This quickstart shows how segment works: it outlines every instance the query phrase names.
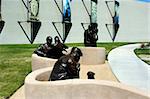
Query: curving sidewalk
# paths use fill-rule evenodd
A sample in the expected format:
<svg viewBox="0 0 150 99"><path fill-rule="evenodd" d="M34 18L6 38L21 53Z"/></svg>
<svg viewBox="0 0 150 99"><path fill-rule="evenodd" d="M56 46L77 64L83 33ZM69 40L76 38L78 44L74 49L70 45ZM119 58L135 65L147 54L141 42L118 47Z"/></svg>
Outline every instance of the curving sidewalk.
<svg viewBox="0 0 150 99"><path fill-rule="evenodd" d="M149 65L145 63L140 59L138 58L134 52L134 49L139 48L141 44L131 44L123 46L113 49L108 55L108 61L113 72L121 83L122 83L133 86L137 88L145 91L149 93L150 91L150 65Z"/></svg>

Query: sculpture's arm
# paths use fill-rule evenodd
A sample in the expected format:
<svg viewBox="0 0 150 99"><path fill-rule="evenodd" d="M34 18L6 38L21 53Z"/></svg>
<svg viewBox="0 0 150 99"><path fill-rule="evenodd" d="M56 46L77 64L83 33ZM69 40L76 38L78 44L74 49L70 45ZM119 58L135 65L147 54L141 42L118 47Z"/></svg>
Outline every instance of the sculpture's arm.
<svg viewBox="0 0 150 99"><path fill-rule="evenodd" d="M46 55L46 53L44 53L44 47L43 49L44 46L42 44L41 46L37 48L37 49L33 52L39 56L41 56L45 57Z"/></svg>

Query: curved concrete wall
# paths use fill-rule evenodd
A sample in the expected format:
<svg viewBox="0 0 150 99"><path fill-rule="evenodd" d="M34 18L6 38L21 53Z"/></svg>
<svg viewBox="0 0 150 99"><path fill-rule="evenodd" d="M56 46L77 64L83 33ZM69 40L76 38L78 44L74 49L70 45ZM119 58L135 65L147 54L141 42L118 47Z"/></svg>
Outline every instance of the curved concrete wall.
<svg viewBox="0 0 150 99"><path fill-rule="evenodd" d="M80 63L84 65L93 65L104 64L105 63L106 55L105 48L100 47L102 48L98 47L80 47L81 51L82 51L83 55L80 60Z"/></svg>
<svg viewBox="0 0 150 99"><path fill-rule="evenodd" d="M52 71L52 67L47 67L49 68L40 69L33 72L28 75L25 80L25 95L26 99L149 99L150 97L146 94L138 90L122 84L118 83L105 81L95 80L88 80L74 79L58 81L46 81L49 77L50 72Z"/></svg>
<svg viewBox="0 0 150 99"><path fill-rule="evenodd" d="M54 65L57 60L58 59L54 59L43 57L41 57L36 54L32 54L32 71L43 68L48 67L50 67Z"/></svg>
<svg viewBox="0 0 150 99"><path fill-rule="evenodd" d="M94 65L103 64L105 63L106 55L105 48L95 47L80 47L81 51L82 51L83 55L80 60L80 64L89 65ZM43 57L41 57L35 54L33 54L32 57L32 71L42 68L48 67L52 67L55 63L57 60L58 59L54 59Z"/></svg>

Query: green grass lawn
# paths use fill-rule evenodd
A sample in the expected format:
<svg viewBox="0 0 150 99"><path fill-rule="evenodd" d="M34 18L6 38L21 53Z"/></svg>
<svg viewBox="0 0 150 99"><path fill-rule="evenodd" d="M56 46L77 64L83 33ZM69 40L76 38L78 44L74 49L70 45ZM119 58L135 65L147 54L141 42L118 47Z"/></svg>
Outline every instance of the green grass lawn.
<svg viewBox="0 0 150 99"><path fill-rule="evenodd" d="M0 99L5 99L9 97L20 87L24 84L24 80L27 74L29 74L31 71L31 56L33 52L38 46L37 44L32 44L34 45L28 44L20 44L16 45L0 45ZM112 49L119 46L126 44L128 43L98 43L98 47L105 47L107 53ZM66 45L70 46L83 46L83 44L81 43L71 43Z"/></svg>
<svg viewBox="0 0 150 99"><path fill-rule="evenodd" d="M150 57L150 49L145 48L147 49L143 48L139 48L141 49L136 49L135 52L138 57L142 59L140 60L142 60L148 64L150 65L150 60L146 60L141 57L143 56Z"/></svg>
<svg viewBox="0 0 150 99"><path fill-rule="evenodd" d="M10 96L12 94L22 85L23 85L25 76L29 73L31 72L31 55L37 45L0 45L0 97L6 98Z"/></svg>

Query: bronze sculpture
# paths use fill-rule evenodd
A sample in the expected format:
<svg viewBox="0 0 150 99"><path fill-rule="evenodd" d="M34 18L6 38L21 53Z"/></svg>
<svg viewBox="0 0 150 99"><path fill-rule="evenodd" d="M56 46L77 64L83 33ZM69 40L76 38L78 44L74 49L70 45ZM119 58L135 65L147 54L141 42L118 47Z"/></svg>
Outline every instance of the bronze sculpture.
<svg viewBox="0 0 150 99"><path fill-rule="evenodd" d="M49 35L46 39L46 43L43 44L38 47L38 48L33 52L39 56L46 57L50 58L57 59L64 55L62 51L67 51L65 50L69 47L64 44L60 42L62 41L60 41L58 36L55 37L54 40L55 38L55 42L56 43L52 44L52 37L50 36Z"/></svg>
<svg viewBox="0 0 150 99"><path fill-rule="evenodd" d="M98 39L98 34L97 36L98 31L97 26L98 28L98 24L96 23L91 23L88 27L88 28L89 29L85 30L84 35L84 45L87 47L97 47L96 43Z"/></svg>
<svg viewBox="0 0 150 99"><path fill-rule="evenodd" d="M49 80L53 81L58 80L63 80L68 79L79 78L80 65L79 61L81 56L82 56L82 53L80 49L76 47L73 47L70 53L71 54L65 55L59 58L57 62L55 64L50 76Z"/></svg>
<svg viewBox="0 0 150 99"><path fill-rule="evenodd" d="M52 50L53 50L53 53L55 53L53 58L57 59L64 55L63 52L64 51L68 52L65 50L69 47L67 46L63 43L62 44L58 36L55 36L54 40L55 40L54 46Z"/></svg>
<svg viewBox="0 0 150 99"><path fill-rule="evenodd" d="M52 41L52 37L50 36L49 35L46 39L46 43L43 44L38 47L38 48L33 52L39 56L46 57L50 56L51 52L50 54L50 50L52 50L53 46Z"/></svg>
<svg viewBox="0 0 150 99"><path fill-rule="evenodd" d="M95 79L94 74L95 76L95 73L91 71L90 71L87 73L88 79Z"/></svg>

